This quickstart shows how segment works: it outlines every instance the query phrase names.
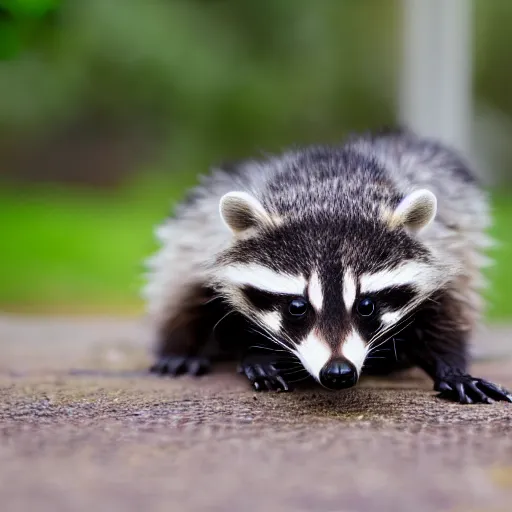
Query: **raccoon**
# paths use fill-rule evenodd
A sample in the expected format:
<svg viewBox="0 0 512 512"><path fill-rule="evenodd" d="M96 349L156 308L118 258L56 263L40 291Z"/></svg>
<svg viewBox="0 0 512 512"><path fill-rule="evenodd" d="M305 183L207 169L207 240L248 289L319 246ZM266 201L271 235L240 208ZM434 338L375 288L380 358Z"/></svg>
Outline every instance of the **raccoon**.
<svg viewBox="0 0 512 512"><path fill-rule="evenodd" d="M148 278L145 293L149 323L156 350L152 372L171 375L206 373L215 358L232 357L239 361L239 369L257 390L290 391L296 375L306 374L327 389L338 390L354 386L363 374L383 374L416 365L430 376L440 397L462 403L512 401L512 394L499 386L468 374L469 341L481 318L484 254L491 241L485 233L490 223L488 199L463 159L452 149L402 128L349 136L340 146L311 146L213 169L176 209L174 215L156 229L162 248L148 262Z"/></svg>

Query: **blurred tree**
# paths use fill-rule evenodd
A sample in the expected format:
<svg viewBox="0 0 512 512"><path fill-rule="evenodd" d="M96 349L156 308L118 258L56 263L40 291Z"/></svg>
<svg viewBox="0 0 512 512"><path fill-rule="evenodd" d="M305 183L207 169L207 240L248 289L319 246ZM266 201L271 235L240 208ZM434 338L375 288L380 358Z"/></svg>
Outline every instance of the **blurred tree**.
<svg viewBox="0 0 512 512"><path fill-rule="evenodd" d="M237 157L263 149L274 150L290 143L315 140L338 140L347 129L383 124L393 120L396 58L396 0L353 2L295 0L229 1L216 2L172 0L94 0L82 1L47 2L47 8L17 10L18 15L41 15L36 45L24 46L15 59L4 64L0 70L0 129L4 134L4 159L11 175L37 177L32 162L18 156L28 147L48 146L55 149L43 151L47 158L69 140L68 132L79 134L84 123L90 127L91 116L100 124L115 127L101 132L105 140L88 146L92 154L118 144L114 141L126 138L132 148L135 137L157 141L164 163L175 169L201 170L212 161ZM134 169L148 155L131 153ZM89 171L104 177L108 169L100 165ZM66 176L66 171L55 171L52 178ZM73 175L73 166L66 162L68 177ZM59 158L45 168L56 169ZM37 168L37 174L43 178L44 168ZM108 159L110 169L117 167Z"/></svg>
<svg viewBox="0 0 512 512"><path fill-rule="evenodd" d="M339 140L348 129L363 129L394 122L399 58L401 1L397 0L321 1L299 0L149 0L0 0L0 54L5 59L0 68L0 172L26 179L64 180L95 183L118 182L129 172L152 166L184 172L202 172L211 162L240 157L263 149L273 151L292 143ZM512 18L512 9L509 0L476 0L476 34L475 90L478 103L487 103L509 116L512 112L508 83L512 81L507 49L512 36L505 21ZM74 166L73 153L81 164ZM46 165L33 165L43 159Z"/></svg>
<svg viewBox="0 0 512 512"><path fill-rule="evenodd" d="M27 48L34 40L34 36L45 22L46 16L56 9L61 0L0 0L0 59L15 58L22 50Z"/></svg>

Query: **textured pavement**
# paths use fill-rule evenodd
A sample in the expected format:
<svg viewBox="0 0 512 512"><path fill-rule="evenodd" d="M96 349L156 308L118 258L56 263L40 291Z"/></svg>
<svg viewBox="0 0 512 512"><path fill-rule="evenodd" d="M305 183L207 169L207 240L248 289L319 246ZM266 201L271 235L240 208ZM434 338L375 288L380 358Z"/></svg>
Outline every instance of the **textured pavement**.
<svg viewBox="0 0 512 512"><path fill-rule="evenodd" d="M463 406L439 401L431 390L431 383L417 372L387 380L367 380L355 389L339 393L303 389L290 394L256 394L229 366L201 379L162 379L147 375L148 354L140 326L134 321L90 319L72 320L13 317L0 317L0 511L24 511L220 511L437 511L512 511L512 404ZM482 361L475 364L473 373L512 387L512 328L495 328L480 335L476 349Z"/></svg>

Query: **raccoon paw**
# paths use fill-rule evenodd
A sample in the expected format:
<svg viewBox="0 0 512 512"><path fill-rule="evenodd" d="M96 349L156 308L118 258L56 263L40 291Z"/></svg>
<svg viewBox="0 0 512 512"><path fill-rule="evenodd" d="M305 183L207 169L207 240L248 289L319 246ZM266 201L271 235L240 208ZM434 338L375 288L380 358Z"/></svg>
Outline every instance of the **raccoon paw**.
<svg viewBox="0 0 512 512"><path fill-rule="evenodd" d="M291 391L291 387L288 385L274 365L270 363L254 363L242 363L239 369L239 372L245 375L252 384L254 389L257 391L285 391L283 392Z"/></svg>
<svg viewBox="0 0 512 512"><path fill-rule="evenodd" d="M199 376L208 373L210 370L210 361L205 358L189 356L182 356L175 355L171 356L161 356L150 369L150 372L161 375L168 375L174 377L185 374L195 376Z"/></svg>
<svg viewBox="0 0 512 512"><path fill-rule="evenodd" d="M440 392L439 397L464 404L481 403L485 403L489 404L495 401L505 401L512 402L512 394L505 389L483 379L473 377L469 375L462 374L456 375L444 376L435 382L434 390Z"/></svg>

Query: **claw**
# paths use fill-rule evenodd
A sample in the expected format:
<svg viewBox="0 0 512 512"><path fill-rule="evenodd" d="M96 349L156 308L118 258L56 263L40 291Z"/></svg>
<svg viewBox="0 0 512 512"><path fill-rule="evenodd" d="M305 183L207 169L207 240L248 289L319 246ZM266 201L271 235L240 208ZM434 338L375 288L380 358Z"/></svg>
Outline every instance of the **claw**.
<svg viewBox="0 0 512 512"><path fill-rule="evenodd" d="M184 374L196 376L202 375L208 372L210 368L210 364L208 360L204 358L180 356L167 356L159 358L150 368L150 372L162 375L168 375L175 377Z"/></svg>
<svg viewBox="0 0 512 512"><path fill-rule="evenodd" d="M469 403L468 398L465 393L464 385L462 382L458 382L460 383L455 384L455 389L458 395L459 401L461 403Z"/></svg>
<svg viewBox="0 0 512 512"><path fill-rule="evenodd" d="M457 373L453 375L444 375L442 380L436 381L434 389L440 392L439 397L465 404L481 403L490 404L498 400L512 402L512 395L506 390L490 382L467 375Z"/></svg>
<svg viewBox="0 0 512 512"><path fill-rule="evenodd" d="M453 391L453 388L447 383L443 381L439 382L437 382L434 387L435 391L444 392L449 392Z"/></svg>
<svg viewBox="0 0 512 512"><path fill-rule="evenodd" d="M288 385L281 376L277 375L276 379L279 383L282 391L289 391L289 387Z"/></svg>
<svg viewBox="0 0 512 512"><path fill-rule="evenodd" d="M264 381L263 381L267 389L268 390L272 391L276 389L275 388L272 381L268 379L264 379Z"/></svg>
<svg viewBox="0 0 512 512"><path fill-rule="evenodd" d="M490 398L494 398L495 400L512 402L512 395L507 390L500 387L494 384L483 379L477 379L477 383L480 389L486 393Z"/></svg>
<svg viewBox="0 0 512 512"><path fill-rule="evenodd" d="M177 376L181 375L185 373L187 369L186 359L183 357L178 358L169 358L168 367L168 372L170 375Z"/></svg>
<svg viewBox="0 0 512 512"><path fill-rule="evenodd" d="M290 391L290 388L273 364L267 363L263 364L258 362L259 363L243 363L241 366L242 373L244 373L251 383L256 391Z"/></svg>
<svg viewBox="0 0 512 512"><path fill-rule="evenodd" d="M494 400L481 391L477 386L478 380L474 380L468 384L467 385L468 390L475 398L476 396L475 401L489 404L494 403Z"/></svg>
<svg viewBox="0 0 512 512"><path fill-rule="evenodd" d="M188 366L188 372L189 374L194 376L198 376L202 375L208 371L208 366L209 366L207 361L202 359L194 359L189 361Z"/></svg>

